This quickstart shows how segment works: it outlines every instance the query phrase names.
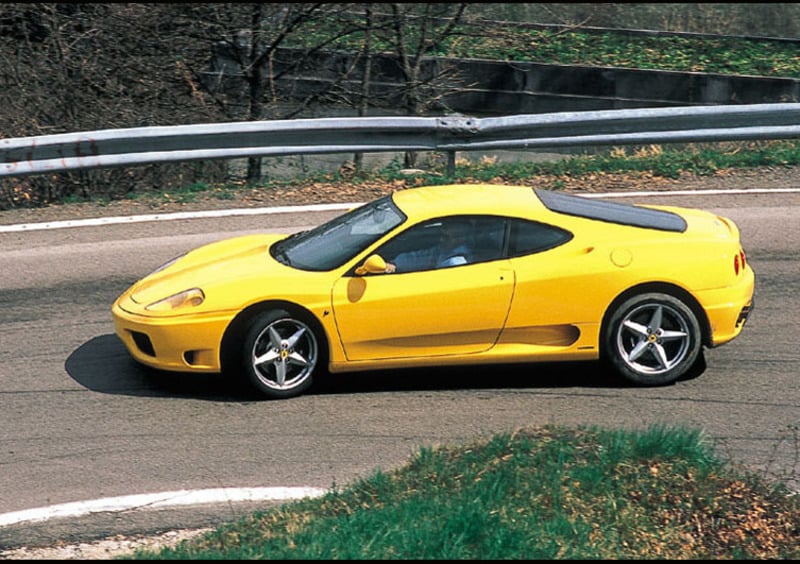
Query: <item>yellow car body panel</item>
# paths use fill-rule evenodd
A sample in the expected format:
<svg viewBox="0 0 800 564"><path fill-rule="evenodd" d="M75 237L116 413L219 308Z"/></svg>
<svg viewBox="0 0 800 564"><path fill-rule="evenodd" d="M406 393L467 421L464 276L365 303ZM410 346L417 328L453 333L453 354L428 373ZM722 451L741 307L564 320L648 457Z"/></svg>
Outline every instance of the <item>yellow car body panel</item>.
<svg viewBox="0 0 800 564"><path fill-rule="evenodd" d="M170 266L143 279L131 286L113 303L112 310L116 332L137 361L155 368L174 371L211 373L220 371L220 346L224 332L236 315L249 306L271 299L280 300L286 296L282 289L291 287L294 293L288 301L304 303L309 310L324 319L324 311L330 309L330 291L334 278L330 273L314 273L298 278L294 270L274 261L266 261L269 245L284 237L279 235L248 235L205 245L186 254L177 265ZM178 314L162 314L149 312L146 307L155 301L196 286L201 278L205 300L201 311L191 310ZM155 349L155 355L144 353L134 342L133 333L148 334ZM201 362L190 362L196 351L203 351ZM273 286L274 294L264 291Z"/></svg>
<svg viewBox="0 0 800 564"><path fill-rule="evenodd" d="M340 339L344 345L346 361L357 361L467 354L486 351L494 345L502 328L510 306L514 285L513 273L505 260L467 265L459 269L447 269L393 276L343 277L335 284L333 292L333 307Z"/></svg>
<svg viewBox="0 0 800 564"><path fill-rule="evenodd" d="M392 205L401 211L405 220L384 232L367 235L372 238L342 263L329 268L299 267L276 256L275 247L286 235L249 235L204 245L132 285L111 306L116 331L135 360L166 371L218 372L222 369L223 343L238 319L270 307L289 307L311 321L326 352L327 368L333 372L449 364L598 359L602 354L604 330L613 309L627 296L646 291L662 291L679 296L695 310L706 346L718 346L735 338L741 331L752 303L756 279L740 245L738 228L732 221L701 210L660 206L637 206L634 214L648 209L683 219L685 229L656 229L552 210L530 186L454 185L400 190L391 196ZM554 247L450 268L393 274L356 274L354 270L397 234L429 220L449 216L494 217L555 226L571 236ZM196 288L203 293L201 303L176 301L176 309L153 304ZM323 258L325 250L315 250Z"/></svg>

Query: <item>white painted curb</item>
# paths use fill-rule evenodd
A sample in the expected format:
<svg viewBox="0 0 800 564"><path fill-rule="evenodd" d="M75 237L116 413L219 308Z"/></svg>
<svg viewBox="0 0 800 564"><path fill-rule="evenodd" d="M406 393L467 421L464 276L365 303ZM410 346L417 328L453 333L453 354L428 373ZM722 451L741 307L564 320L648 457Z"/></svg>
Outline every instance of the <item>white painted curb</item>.
<svg viewBox="0 0 800 564"><path fill-rule="evenodd" d="M77 517L95 513L135 510L163 509L169 507L208 504L212 503L250 501L284 501L310 497L319 497L328 490L310 487L254 487L252 488L221 488L198 490L183 490L177 491L103 498L94 500L69 503L0 514L0 528L27 522L39 522L55 518Z"/></svg>
<svg viewBox="0 0 800 564"><path fill-rule="evenodd" d="M300 206L281 206L216 210L189 212L178 212L158 214L147 214L128 216L116 216L75 220L68 220L48 222L17 224L0 226L0 232L13 232L56 229L74 227L100 226L124 223L133 223L190 219L288 213L346 210L361 204L357 203L343 203L341 204L323 204Z"/></svg>

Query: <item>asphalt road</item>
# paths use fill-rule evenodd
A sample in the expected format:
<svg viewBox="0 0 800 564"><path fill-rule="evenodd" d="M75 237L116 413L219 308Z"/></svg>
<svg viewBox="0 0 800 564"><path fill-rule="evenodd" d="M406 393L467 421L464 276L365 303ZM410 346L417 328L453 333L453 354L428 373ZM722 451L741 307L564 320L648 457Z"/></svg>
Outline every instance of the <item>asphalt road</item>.
<svg viewBox="0 0 800 564"><path fill-rule="evenodd" d="M800 317L800 193L735 196L674 196L646 201L703 207L726 215L738 222L750 261L757 273L756 307L742 335L730 344L706 352L707 368L699 377L661 388L620 387L593 363L418 370L336 376L318 392L287 401L257 401L215 376L166 375L135 365L113 332L109 305L130 283L181 252L205 242L242 233L269 230L295 230L313 225L339 212L212 218L0 233L0 515L73 502L156 492L253 487L332 487L404 463L418 447L454 443L530 425L558 424L637 428L659 423L701 427L725 457L800 489L800 397L797 322ZM156 510L112 510L78 518L0 525L0 548L104 536L108 534L215 524L270 502L227 503Z"/></svg>

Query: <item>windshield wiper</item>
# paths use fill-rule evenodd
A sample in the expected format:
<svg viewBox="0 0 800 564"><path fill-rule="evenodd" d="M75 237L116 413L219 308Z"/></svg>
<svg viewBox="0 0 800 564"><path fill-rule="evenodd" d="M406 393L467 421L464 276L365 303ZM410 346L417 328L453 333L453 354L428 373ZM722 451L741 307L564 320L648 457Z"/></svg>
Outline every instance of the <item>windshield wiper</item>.
<svg viewBox="0 0 800 564"><path fill-rule="evenodd" d="M284 247L292 240L307 232L307 230L296 232L288 236L283 239L276 242L274 246L276 258L281 255L285 255Z"/></svg>
<svg viewBox="0 0 800 564"><path fill-rule="evenodd" d="M284 264L289 266L293 266L290 258L285 250L279 250L274 255L275 259Z"/></svg>
<svg viewBox="0 0 800 564"><path fill-rule="evenodd" d="M291 234L278 242L278 244L282 246L294 239L305 233L309 230L305 230L303 231L299 231Z"/></svg>

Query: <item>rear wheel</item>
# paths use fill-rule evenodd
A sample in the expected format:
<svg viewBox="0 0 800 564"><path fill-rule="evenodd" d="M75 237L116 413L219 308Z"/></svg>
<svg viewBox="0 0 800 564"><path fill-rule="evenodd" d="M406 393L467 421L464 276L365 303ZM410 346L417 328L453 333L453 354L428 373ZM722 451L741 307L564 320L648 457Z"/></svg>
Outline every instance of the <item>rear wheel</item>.
<svg viewBox="0 0 800 564"><path fill-rule="evenodd" d="M640 385L652 386L669 384L685 374L696 363L702 347L700 326L692 310L681 300L671 295L660 293L646 293L628 299L615 309L610 318L604 336L604 356L614 369L627 380Z"/></svg>
<svg viewBox="0 0 800 564"><path fill-rule="evenodd" d="M249 383L258 391L265 396L272 399L281 399L298 396L310 388L313 382L313 377L321 363L321 350L320 341L309 322L284 310L274 310L256 315L248 325L240 354L241 365Z"/></svg>

